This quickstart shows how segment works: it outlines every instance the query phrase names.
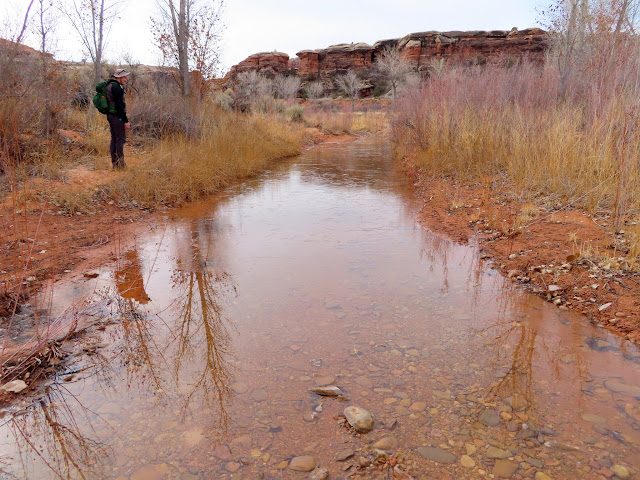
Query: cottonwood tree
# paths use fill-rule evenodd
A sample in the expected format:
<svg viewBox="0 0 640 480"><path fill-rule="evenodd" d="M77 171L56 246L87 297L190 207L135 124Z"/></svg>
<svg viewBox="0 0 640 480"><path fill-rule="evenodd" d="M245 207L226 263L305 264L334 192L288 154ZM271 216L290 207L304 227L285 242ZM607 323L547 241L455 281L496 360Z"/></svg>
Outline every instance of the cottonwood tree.
<svg viewBox="0 0 640 480"><path fill-rule="evenodd" d="M401 51L388 45L383 50L381 54L375 61L374 66L376 71L391 84L394 100L396 99L398 86L403 83L412 70L412 68L408 61Z"/></svg>
<svg viewBox="0 0 640 480"><path fill-rule="evenodd" d="M308 99L313 100L321 98L324 92L324 86L321 81L315 81L307 84L304 89Z"/></svg>
<svg viewBox="0 0 640 480"><path fill-rule="evenodd" d="M544 14L546 18L546 27L550 32L552 40L552 55L555 56L560 77L560 99L567 96L570 79L585 72L591 72L590 76L596 74L602 82L606 82L613 66L629 60L620 56L627 55L629 44L634 42L638 22L639 0L555 0Z"/></svg>
<svg viewBox="0 0 640 480"><path fill-rule="evenodd" d="M347 96L351 101L353 112L355 105L355 101L359 98L361 89L364 87L364 83L353 70L349 70L347 73L336 78L336 84L339 90Z"/></svg>
<svg viewBox="0 0 640 480"><path fill-rule="evenodd" d="M118 0L69 0L61 9L78 36L86 52L92 60L94 68L94 83L98 83L102 76L102 62L110 31L122 8L122 2Z"/></svg>
<svg viewBox="0 0 640 480"><path fill-rule="evenodd" d="M189 96L191 92L191 83L190 69L194 67L205 80L213 77L219 64L219 47L223 26L221 18L223 5L223 0L157 0L157 13L151 20L155 41L166 60L176 66L178 70L178 82L183 96Z"/></svg>
<svg viewBox="0 0 640 480"><path fill-rule="evenodd" d="M235 86L236 98L237 99L236 104L241 104L249 106L252 105L265 94L270 91L270 83L266 77L256 71L252 70L253 71L242 72L238 75Z"/></svg>
<svg viewBox="0 0 640 480"><path fill-rule="evenodd" d="M295 98L300 88L301 81L298 77L289 75L279 74L281 75L276 76L273 82L274 91L277 97L282 99L289 100Z"/></svg>

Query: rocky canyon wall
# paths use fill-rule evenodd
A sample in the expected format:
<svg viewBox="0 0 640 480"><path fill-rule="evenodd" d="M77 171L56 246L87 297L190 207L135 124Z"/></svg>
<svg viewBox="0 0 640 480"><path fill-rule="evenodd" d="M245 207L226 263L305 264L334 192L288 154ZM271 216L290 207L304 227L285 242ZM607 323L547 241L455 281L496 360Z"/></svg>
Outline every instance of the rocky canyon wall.
<svg viewBox="0 0 640 480"><path fill-rule="evenodd" d="M239 73L249 71L257 71L269 76L286 72L299 75L304 80L329 78L350 70L361 71L365 77L367 72L386 47L395 48L402 52L409 63L416 71L427 72L434 64L434 60L441 59L450 64L467 63L471 64L484 63L498 57L510 58L515 60L526 57L534 61L542 61L548 46L548 37L545 31L535 28L525 30L497 31L460 31L440 32L432 31L410 34L402 38L378 41L373 46L363 43L334 45L324 49L314 50L304 50L297 53L297 58L290 59L286 53L276 52L254 54L232 68L227 75L226 80L234 80Z"/></svg>

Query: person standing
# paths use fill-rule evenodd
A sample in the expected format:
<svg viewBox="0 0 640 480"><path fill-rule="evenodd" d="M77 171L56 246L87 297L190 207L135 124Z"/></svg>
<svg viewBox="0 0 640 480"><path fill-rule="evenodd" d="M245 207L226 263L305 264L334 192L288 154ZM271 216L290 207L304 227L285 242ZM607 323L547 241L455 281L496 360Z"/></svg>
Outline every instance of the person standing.
<svg viewBox="0 0 640 480"><path fill-rule="evenodd" d="M123 69L116 69L112 75L110 80L106 88L106 97L109 105L116 113L108 113L107 117L110 127L111 137L110 150L112 165L114 170L123 170L126 166L124 158L124 145L126 142L126 133L130 128L130 124L126 112L125 93L124 86L130 73Z"/></svg>

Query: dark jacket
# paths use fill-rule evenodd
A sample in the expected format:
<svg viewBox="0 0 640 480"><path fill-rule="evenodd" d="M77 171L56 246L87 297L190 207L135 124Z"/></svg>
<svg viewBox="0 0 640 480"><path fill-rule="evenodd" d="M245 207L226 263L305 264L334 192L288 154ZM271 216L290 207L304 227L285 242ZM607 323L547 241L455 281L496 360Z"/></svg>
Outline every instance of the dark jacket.
<svg viewBox="0 0 640 480"><path fill-rule="evenodd" d="M124 95L124 89L120 83L112 79L108 84L106 90L106 94L107 100L110 106L114 107L116 111L115 115L124 123L129 123L126 112L126 105Z"/></svg>

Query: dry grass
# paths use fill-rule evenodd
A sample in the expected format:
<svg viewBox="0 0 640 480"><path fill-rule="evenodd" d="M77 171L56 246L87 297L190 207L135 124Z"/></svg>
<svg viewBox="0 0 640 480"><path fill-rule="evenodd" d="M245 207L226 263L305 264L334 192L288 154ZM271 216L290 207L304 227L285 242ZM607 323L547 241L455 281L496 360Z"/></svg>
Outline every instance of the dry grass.
<svg viewBox="0 0 640 480"><path fill-rule="evenodd" d="M631 107L638 101L624 91L618 96L608 100L606 107L589 104L585 99L557 102L557 78L552 70L523 64L518 68L491 67L475 72L451 71L441 77L434 77L419 90L412 92L398 103L393 123L393 138L399 154L405 156L410 154L419 168L427 172L454 176L463 180L477 181L486 176L506 175L517 194L527 197L540 192L594 211L604 209L614 212L616 207L623 206L625 215L636 211L640 203L640 176L634 160L640 150L640 137L628 133L640 127L640 118Z"/></svg>
<svg viewBox="0 0 640 480"><path fill-rule="evenodd" d="M160 204L169 205L195 200L205 195L216 191L237 179L247 177L264 168L269 162L300 153L301 147L302 129L277 119L263 116L244 116L221 111L217 111L206 117L212 119L201 127L201 135L199 139L176 137L162 140L143 162L131 168L110 187L111 195L124 200L135 200L141 204L152 208Z"/></svg>
<svg viewBox="0 0 640 480"><path fill-rule="evenodd" d="M388 117L385 111L352 111L350 106L340 102L334 102L321 101L317 102L308 102L305 107L304 116L304 120L307 125L319 128L328 133L335 134L369 134L381 132L389 127Z"/></svg>

